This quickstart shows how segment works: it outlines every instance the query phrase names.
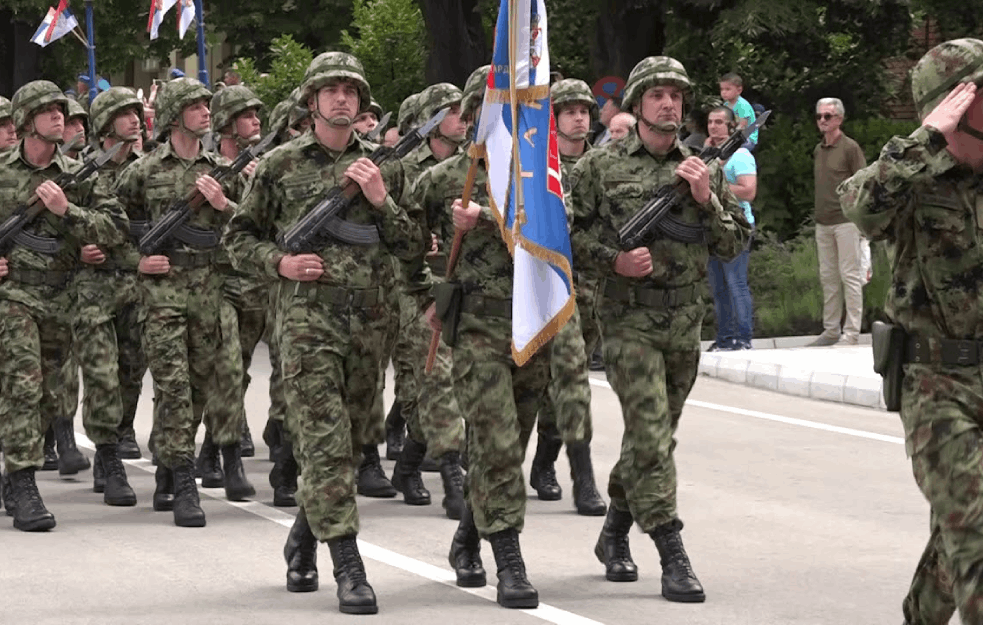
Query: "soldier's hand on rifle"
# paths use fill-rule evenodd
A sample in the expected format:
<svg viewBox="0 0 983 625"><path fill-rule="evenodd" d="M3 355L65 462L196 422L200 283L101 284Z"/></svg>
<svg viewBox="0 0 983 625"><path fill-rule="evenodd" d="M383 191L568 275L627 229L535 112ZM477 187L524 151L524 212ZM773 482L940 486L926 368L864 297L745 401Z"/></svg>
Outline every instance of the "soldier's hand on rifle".
<svg viewBox="0 0 983 625"><path fill-rule="evenodd" d="M257 160L252 160L242 169L242 173L248 178L252 177L256 169L258 162Z"/></svg>
<svg viewBox="0 0 983 625"><path fill-rule="evenodd" d="M196 182L196 186L212 207L219 211L224 211L228 206L228 201L220 184L213 178L206 174L198 178Z"/></svg>
<svg viewBox="0 0 983 625"><path fill-rule="evenodd" d="M169 258L164 255L153 255L151 256L142 256L139 262L138 269L141 273L151 275L160 275L169 273L170 267Z"/></svg>
<svg viewBox="0 0 983 625"><path fill-rule="evenodd" d="M356 182L360 187L364 196L374 207L379 208L383 206L388 192L378 166L367 158L363 157L358 159L349 166L345 172L346 176Z"/></svg>
<svg viewBox="0 0 983 625"><path fill-rule="evenodd" d="M439 333L442 328L442 322L436 315L436 303L431 303L425 311L425 318L433 331Z"/></svg>
<svg viewBox="0 0 983 625"><path fill-rule="evenodd" d="M433 256L439 254L439 241L435 233L431 233L431 248L427 255L428 256Z"/></svg>
<svg viewBox="0 0 983 625"><path fill-rule="evenodd" d="M960 83L923 119L923 126L932 126L945 135L950 135L956 130L959 122L976 98L977 89L975 83Z"/></svg>
<svg viewBox="0 0 983 625"><path fill-rule="evenodd" d="M474 228L477 224L481 211L481 206L471 200L467 208L464 207L460 198L455 200L452 205L453 213L453 224L457 230L466 231Z"/></svg>
<svg viewBox="0 0 983 625"><path fill-rule="evenodd" d="M96 244L90 244L82 247L81 252L81 262L88 264L101 264L107 259L104 253Z"/></svg>
<svg viewBox="0 0 983 625"><path fill-rule="evenodd" d="M40 184L36 190L38 197L49 211L58 216L63 216L67 210L68 206L68 201L62 189L52 181L48 180Z"/></svg>
<svg viewBox="0 0 983 625"><path fill-rule="evenodd" d="M278 265L278 271L281 276L291 280L305 282L316 281L324 274L323 261L320 256L308 253L307 254L287 255L282 257Z"/></svg>
<svg viewBox="0 0 983 625"><path fill-rule="evenodd" d="M0 257L0 280L8 275L9 271L7 259Z"/></svg>
<svg viewBox="0 0 983 625"><path fill-rule="evenodd" d="M640 247L627 252L619 252L615 260L614 269L616 273L628 277L643 277L649 275L653 270L651 255L649 249L645 247Z"/></svg>
<svg viewBox="0 0 983 625"><path fill-rule="evenodd" d="M685 180L690 184L692 198L701 204L705 204L710 201L711 192L709 178L709 169L705 163L698 157L692 156L685 159L677 168L675 173Z"/></svg>

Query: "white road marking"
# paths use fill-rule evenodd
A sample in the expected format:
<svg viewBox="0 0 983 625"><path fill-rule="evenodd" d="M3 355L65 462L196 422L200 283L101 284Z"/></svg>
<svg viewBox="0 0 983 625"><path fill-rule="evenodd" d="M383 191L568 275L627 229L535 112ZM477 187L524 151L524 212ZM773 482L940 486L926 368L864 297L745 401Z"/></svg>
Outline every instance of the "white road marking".
<svg viewBox="0 0 983 625"><path fill-rule="evenodd" d="M739 408L696 400L688 399L685 404L708 409L781 423L825 431L900 445L904 445L905 441L903 437L892 436L817 422ZM590 377L590 384L611 390L611 386L607 381Z"/></svg>
<svg viewBox="0 0 983 625"><path fill-rule="evenodd" d="M494 581L494 568L489 570L489 584L482 588L461 588L456 585L456 576L452 571L429 564L359 539L359 549L362 556L471 595L482 598L494 603L497 599ZM255 501L233 502L226 499L223 488L202 488L198 478L197 483L201 494L287 528L293 525L296 516ZM605 625L602 623L540 602L538 609L514 610L556 625ZM148 458L137 460L122 460L126 464L149 473L155 473L156 469ZM95 451L95 446L83 432L76 432L77 445L91 451Z"/></svg>

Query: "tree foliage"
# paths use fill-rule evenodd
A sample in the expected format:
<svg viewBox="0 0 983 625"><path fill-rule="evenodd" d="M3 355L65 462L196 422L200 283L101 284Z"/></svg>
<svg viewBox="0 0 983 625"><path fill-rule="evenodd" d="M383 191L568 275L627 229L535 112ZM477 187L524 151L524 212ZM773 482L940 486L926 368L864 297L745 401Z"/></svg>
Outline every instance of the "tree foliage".
<svg viewBox="0 0 983 625"><path fill-rule="evenodd" d="M364 66L374 99L387 111L395 111L404 98L425 87L424 74L426 59L426 50L419 44L427 38L422 15L419 8L413 0L355 0L353 6L353 21L354 35L346 29L341 32L341 43L358 58Z"/></svg>
<svg viewBox="0 0 983 625"><path fill-rule="evenodd" d="M253 58L237 58L231 66L241 75L243 80L265 104L267 115L280 102L288 97L293 89L301 84L305 73L313 58L312 50L294 40L291 35L284 35L273 40L263 56L269 60L269 71L260 73Z"/></svg>

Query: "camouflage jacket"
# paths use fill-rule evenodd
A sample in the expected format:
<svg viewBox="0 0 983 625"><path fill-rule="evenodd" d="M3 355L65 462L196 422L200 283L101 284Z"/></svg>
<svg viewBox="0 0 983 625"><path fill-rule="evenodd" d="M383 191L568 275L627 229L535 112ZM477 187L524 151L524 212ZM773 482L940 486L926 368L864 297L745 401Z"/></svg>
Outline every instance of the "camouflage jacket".
<svg viewBox="0 0 983 625"><path fill-rule="evenodd" d="M483 207L476 227L465 233L453 278L464 285L466 291L478 292L487 297L504 299L511 298L513 269L512 258L501 234L497 220L489 207L489 200L487 192L487 173L483 166L479 166L475 180L471 200ZM426 170L417 181L412 194L414 203L423 209L427 219L427 230L436 233L442 249L450 250L455 232L452 216L452 205L455 200L461 198L471 158L466 152L461 152Z"/></svg>
<svg viewBox="0 0 983 625"><path fill-rule="evenodd" d="M618 230L638 212L660 187L672 181L676 167L686 158L697 153L677 142L666 156L655 156L647 152L634 128L627 137L607 148L592 150L584 155L574 167L570 182L571 192L567 200L574 214L571 242L574 254L574 270L596 278L615 277L614 261L619 252ZM653 267L652 273L640 279L620 278L655 288L672 288L705 283L707 261L710 254L726 259L734 258L744 249L750 237L751 229L727 184L721 167L715 162L709 165L711 194L709 207L700 207L690 195L676 215L681 221L703 224L706 245L684 243L658 237L649 244Z"/></svg>
<svg viewBox="0 0 983 625"><path fill-rule="evenodd" d="M592 147L587 143L583 154L576 156L569 156L560 154L561 174L561 179L564 197L564 202L568 220L568 224L572 226L573 214L569 200L571 192L571 182L573 174L573 170L575 166Z"/></svg>
<svg viewBox="0 0 983 625"><path fill-rule="evenodd" d="M131 220L157 221L169 210L175 201L185 198L194 187L197 178L212 171L216 166L229 164L228 160L218 154L201 150L193 161L187 161L177 156L169 140L124 169L117 182L115 192ZM190 268L172 265L169 273L163 276L139 276L146 289L144 302L149 305L157 304L183 306L188 293L202 287L203 275L215 273L214 264L220 263L222 251L220 247L210 253L215 255L213 267ZM235 200L241 197L244 182L240 174L224 179L221 185L230 205L223 211L214 210L206 201L197 209L187 223L198 228L220 232L236 208ZM173 241L171 249L181 253L194 254L204 252L181 242Z"/></svg>
<svg viewBox="0 0 983 625"><path fill-rule="evenodd" d="M226 229L224 244L236 268L254 275L279 281L278 264L284 255L275 242L278 236L289 229L343 180L345 172L352 162L372 152L373 146L353 134L344 152L333 152L319 143L312 131L268 153L260 162L239 208ZM345 219L356 223L378 225L381 243L368 246L351 245L328 238L318 253L324 261L325 273L320 280L325 283L352 288L369 288L390 283L393 278L392 255L404 261L416 261L424 252L424 240L419 225L421 218L398 205L394 198L401 198L404 184L403 170L399 162L391 161L381 167L388 194L384 206L377 210L364 197L347 211Z"/></svg>
<svg viewBox="0 0 983 625"><path fill-rule="evenodd" d="M983 280L983 174L975 173L967 166L958 164L947 150L945 136L933 129L921 127L908 137L894 137L883 148L877 161L842 183L838 189L843 212L872 240L885 240L889 244L893 274L885 308L889 317L909 331L936 338L983 339L983 311L980 307Z"/></svg>
<svg viewBox="0 0 983 625"><path fill-rule="evenodd" d="M79 269L81 246L90 243L108 246L122 243L128 225L126 217L120 206L112 197L101 191L96 174L65 192L70 206L64 216L60 217L46 211L24 230L37 235L58 238L62 243L61 249L51 257L15 244L7 257L11 272L38 272L49 276L62 274L66 276L65 284L56 287L26 284L10 278L0 280L0 299L19 302L40 314L45 311L55 292L65 291L71 275ZM59 174L76 170L81 164L56 152L50 164L42 170L29 164L23 156L23 141L13 149L0 155L0 221L6 220L22 202L27 201L41 182L56 178Z"/></svg>

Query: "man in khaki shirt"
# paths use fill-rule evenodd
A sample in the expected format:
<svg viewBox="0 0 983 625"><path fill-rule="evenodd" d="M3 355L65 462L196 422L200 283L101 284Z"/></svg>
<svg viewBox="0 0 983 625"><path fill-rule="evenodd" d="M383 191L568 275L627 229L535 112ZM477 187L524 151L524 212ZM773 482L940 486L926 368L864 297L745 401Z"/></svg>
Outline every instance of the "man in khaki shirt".
<svg viewBox="0 0 983 625"><path fill-rule="evenodd" d="M845 302L846 314L842 330L843 343L854 345L858 343L863 309L862 288L865 282L861 265L862 238L859 229L843 215L836 189L839 184L866 166L863 151L855 141L842 133L840 128L844 115L843 103L838 98L822 98L816 104L816 121L823 138L814 151L815 169L815 220L820 279L824 295L823 316L824 332L809 346L826 346L836 344L841 339L841 324Z"/></svg>

